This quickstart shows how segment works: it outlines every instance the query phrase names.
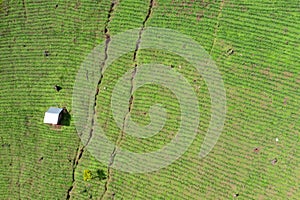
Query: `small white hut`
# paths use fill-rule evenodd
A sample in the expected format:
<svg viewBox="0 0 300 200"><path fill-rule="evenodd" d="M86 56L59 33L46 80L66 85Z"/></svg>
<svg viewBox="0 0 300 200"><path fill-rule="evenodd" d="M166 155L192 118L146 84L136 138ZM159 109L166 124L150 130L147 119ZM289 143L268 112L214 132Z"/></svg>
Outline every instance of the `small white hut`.
<svg viewBox="0 0 300 200"><path fill-rule="evenodd" d="M46 113L45 111L44 122L44 123L56 125L56 124L60 124L58 123L60 122L62 117L63 109L61 108L50 107Z"/></svg>

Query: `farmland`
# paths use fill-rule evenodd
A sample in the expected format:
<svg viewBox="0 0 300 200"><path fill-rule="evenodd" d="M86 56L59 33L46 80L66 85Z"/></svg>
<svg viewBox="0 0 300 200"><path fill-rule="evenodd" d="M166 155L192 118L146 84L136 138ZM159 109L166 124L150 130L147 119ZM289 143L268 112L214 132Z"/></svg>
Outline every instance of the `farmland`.
<svg viewBox="0 0 300 200"><path fill-rule="evenodd" d="M300 199L300 169L300 113L300 52L300 3L294 0L269 2L265 1L231 1L133 0L112 1L107 0L89 1L85 0L71 1L10 1L2 0L0 10L0 118L2 122L0 126L0 193L1 199L234 199L233 195L239 193L238 199ZM131 120L144 126L150 123L149 108L155 104L163 105L166 111L166 121L159 133L149 138L136 138L126 133L116 124L111 107L111 100L115 85L124 74L140 65L150 63L160 63L185 77L189 85L193 88L198 99L200 118L196 136L187 151L170 165L156 171L147 173L129 173L113 168L98 160L84 145L77 133L74 111L73 87L76 83L77 73L88 54L98 45L104 43L108 49L113 41L113 36L131 29L139 28L143 40L143 29L154 27L172 29L190 37L201 45L215 62L222 76L226 93L227 112L223 131L211 152L203 159L199 159L199 151L209 127L212 107L210 93L205 80L188 61L176 54L158 49L138 49L123 55L111 64L104 72L99 65L99 94L91 93L91 97L96 97L95 117L108 138L118 146L131 152L142 153L156 151L162 148L172 140L180 128L180 103L170 89L156 84L147 84L137 89L132 95L132 103L128 98L128 104ZM43 124L44 112L51 106L67 108L72 116L70 126L64 126L59 129ZM83 171L89 169L95 177L87 181L83 179ZM57 84L63 88L58 93L52 87ZM270 162L275 158L279 161L274 164Z"/></svg>

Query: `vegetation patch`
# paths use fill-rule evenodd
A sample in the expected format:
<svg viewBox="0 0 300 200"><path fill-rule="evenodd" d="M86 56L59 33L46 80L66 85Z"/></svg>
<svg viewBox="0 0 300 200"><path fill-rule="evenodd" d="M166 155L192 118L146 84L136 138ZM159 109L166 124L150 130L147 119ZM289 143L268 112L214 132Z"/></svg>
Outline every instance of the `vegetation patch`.
<svg viewBox="0 0 300 200"><path fill-rule="evenodd" d="M278 0L274 2L257 0L239 2L241 1L147 0L124 0L120 1L100 0L59 1L55 2L26 0L22 1L12 1L0 0L0 118L1 122L0 129L0 193L2 199L222 199L299 199L300 162L299 158L300 108L299 85L300 81L299 58L299 29L300 25L299 2L295 0ZM133 121L142 126L147 126L150 122L149 110L153 104L162 104L167 112L165 126L151 138L137 138L125 133L115 122L111 108L111 99L113 90L119 79L127 72L147 63L159 63L170 69L183 75L194 90L198 99L200 118L196 136L192 144L184 154L170 165L152 173L138 174L122 172L98 161L81 142L76 130L72 109L72 100L73 88L77 72L81 64L93 48L104 41L108 48L112 36L134 28L146 29L148 27L156 27L173 29L194 39L211 55L222 75L227 96L227 114L223 131L214 148L204 159L199 159L198 154L209 126L211 115L211 97L205 81L192 65L180 56L157 49L137 50L121 56L104 72L97 91L93 94L96 98L94 115L109 140L116 144L118 148L137 153L146 153L161 149L175 137L180 125L180 105L174 94L169 89L157 84L147 84L132 93L127 105ZM68 111L59 130L43 124L43 116L49 107L66 108ZM144 39L142 30L139 39ZM117 156L118 150L111 153Z"/></svg>

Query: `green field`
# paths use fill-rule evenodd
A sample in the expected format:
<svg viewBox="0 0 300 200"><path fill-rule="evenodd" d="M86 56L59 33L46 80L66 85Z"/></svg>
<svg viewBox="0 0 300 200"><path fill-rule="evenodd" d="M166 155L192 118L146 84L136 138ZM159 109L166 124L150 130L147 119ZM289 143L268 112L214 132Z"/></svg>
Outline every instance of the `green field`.
<svg viewBox="0 0 300 200"><path fill-rule="evenodd" d="M169 0L119 0L38 1L28 0L16 1L0 0L0 118L2 122L0 126L0 199L235 199L234 194L239 194L238 199L300 199L300 64L300 5L298 0L257 1ZM109 139L118 146L132 152L144 153L161 149L175 137L180 125L180 105L174 94L167 88L154 84L145 85L134 92L130 111L133 121L144 126L150 123L149 108L156 103L163 104L167 114L165 126L153 137L142 139L128 135L115 124L111 108L111 98L113 90L119 79L129 70L146 63L159 63L173 67L174 71L183 75L194 90L198 98L200 118L196 137L187 151L178 159L168 166L152 173L128 173L110 167L99 161L86 149L78 136L72 111L72 97L76 76L81 64L94 47L106 41L108 49L111 43L107 38L131 29L140 28L143 40L143 28L156 27L173 29L194 39L208 52L216 63L223 79L226 92L227 113L223 131L212 151L202 160L198 155L211 119L211 98L205 81L190 63L180 56L161 50L145 50L137 49L135 59L134 52L127 53L114 62L102 75L96 102L96 118ZM67 108L72 117L70 125L56 129L43 123L44 112L51 106ZM86 181L82 178L86 169L91 170L93 179ZM57 93L52 87L57 84L63 88ZM275 164L270 163L275 157L279 161ZM255 152L254 148L259 148L259 152Z"/></svg>

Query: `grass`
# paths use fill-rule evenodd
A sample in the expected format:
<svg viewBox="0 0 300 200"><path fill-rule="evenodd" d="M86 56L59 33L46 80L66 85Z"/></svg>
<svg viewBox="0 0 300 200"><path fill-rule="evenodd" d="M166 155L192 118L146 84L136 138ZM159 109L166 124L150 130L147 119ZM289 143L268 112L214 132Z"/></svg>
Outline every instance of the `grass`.
<svg viewBox="0 0 300 200"><path fill-rule="evenodd" d="M173 70L183 74L195 90L198 97L201 116L196 138L183 156L167 167L155 172L143 174L131 174L112 169L109 173L106 165L98 161L88 150L84 152L75 171L74 184L72 178L72 164L78 148L82 147L72 119L70 125L56 131L42 123L44 113L50 106L65 107L72 113L72 91L77 71L85 57L95 46L105 40L103 31L106 24L111 36L133 28L141 28L149 8L149 1L124 0L117 3L108 22L107 17L111 1L72 1L44 2L26 1L24 2L2 0L0 4L0 79L3 80L0 89L0 167L0 194L3 199L65 199L69 188L73 184L71 199L100 198L103 194L106 180L108 188L103 199L109 199L113 196L117 199L231 199L235 193L240 193L239 199L299 199L299 130L300 109L299 86L300 81L299 58L299 25L300 19L298 2L293 0L272 2L262 1L182 1L176 0L154 1L152 13L144 26L176 29L197 41L215 60L224 80L227 98L227 116L223 132L214 148L208 156L200 161L198 154L209 124L211 107L208 89L202 77L198 75L193 67L183 59L176 55L158 50L139 50L134 63L132 51L117 60L104 72L97 101L97 117L108 138L115 142L120 139L121 130L115 124L110 107L111 95L114 87L120 77L137 64L156 62L169 66L174 66ZM178 120L180 116L179 104L174 95L166 88L153 84L141 87L134 94L131 114L134 122L146 125L149 121L149 107L155 103L162 103L167 111L167 120L163 129L156 136L146 139L138 139L126 134L119 144L122 148L136 152L147 152L159 149L172 139L179 126ZM94 174L99 170L111 179L83 181L83 172L86 168ZM57 93L52 87L57 84L64 88ZM276 157L279 161L274 166L269 162ZM255 147L260 147L259 153L252 152ZM46 50L50 52L49 56L43 55ZM279 137L279 142L275 142L275 137Z"/></svg>
<svg viewBox="0 0 300 200"><path fill-rule="evenodd" d="M78 67L84 56L82 50L87 53L95 44L95 39L90 37L91 33L96 34L102 34L102 28L93 25L97 23L104 24L106 12L97 12L94 4L82 2L86 10L80 15L71 2L60 2L58 8L55 8L56 3L45 2L37 3L26 1L27 9L27 18L23 17L24 12L21 2L14 1L9 3L5 1L7 10L1 14L1 35L0 39L1 53L1 80L3 80L1 88L1 119L4 123L0 126L1 138L1 143L9 143L9 147L1 148L1 156L0 161L2 169L0 185L2 189L0 193L3 199L61 199L66 197L67 191L72 184L72 163L79 141L73 122L70 127L63 127L61 131L56 131L43 124L43 114L51 106L66 107L72 113L72 89L75 75ZM52 88L56 83L64 88L58 93ZM99 10L106 10L105 3L97 6ZM50 56L44 57L44 50L50 51ZM81 21L75 21L74 16L79 16ZM85 27L84 33L81 27ZM5 16L5 12L10 13ZM39 161L42 156L43 160Z"/></svg>

